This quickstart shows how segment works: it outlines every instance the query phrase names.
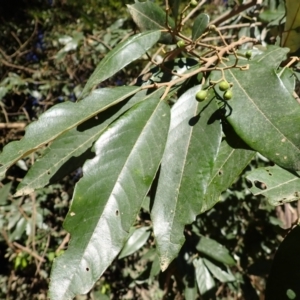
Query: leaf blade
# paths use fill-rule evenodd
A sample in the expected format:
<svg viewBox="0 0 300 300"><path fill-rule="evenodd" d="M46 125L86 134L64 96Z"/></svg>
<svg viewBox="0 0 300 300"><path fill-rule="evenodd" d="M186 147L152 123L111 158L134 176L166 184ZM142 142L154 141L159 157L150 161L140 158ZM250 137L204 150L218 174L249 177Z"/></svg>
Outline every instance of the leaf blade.
<svg viewBox="0 0 300 300"><path fill-rule="evenodd" d="M20 159L27 156L39 148L55 139L69 130L79 125L85 121L95 116L100 112L105 110L114 105L124 100L136 92L141 88L132 86L130 87L118 87L113 89L107 88L96 90L88 97L77 103L67 102L57 105L50 109L40 116L39 120L32 123L27 127L24 137L19 141L13 142L4 147L3 151L0 155L0 161L1 165L0 170L0 178L3 178L8 168Z"/></svg>
<svg viewBox="0 0 300 300"><path fill-rule="evenodd" d="M88 80L81 94L80 98L87 96L93 87L112 76L130 63L137 59L141 56L155 44L159 40L160 36L160 32L156 30L137 34L120 43L103 58L94 71Z"/></svg>
<svg viewBox="0 0 300 300"><path fill-rule="evenodd" d="M210 17L209 19L209 15L203 13L203 14L198 15L195 20L192 29L192 40L194 41L198 39L203 33L206 29L209 23Z"/></svg>
<svg viewBox="0 0 300 300"><path fill-rule="evenodd" d="M70 300L77 294L86 293L111 263L123 246L128 235L129 230L133 223L151 184L159 165L166 141L169 124L169 109L168 105L156 98L137 104L121 118L109 127L96 143L96 157L85 164L83 169L84 175L76 187L71 207L65 222L65 228L71 233L72 237L68 250L61 256L55 260L51 275L50 295L53 300ZM145 155L149 158L146 161L140 158Z"/></svg>
<svg viewBox="0 0 300 300"><path fill-rule="evenodd" d="M185 239L183 233L185 225L193 222L197 214L199 214L202 205L200 200L205 192L211 173L215 158L217 154L221 140L221 129L219 121L208 124L211 116L217 108L214 101L208 104L195 101L195 95L199 88L198 86L192 88L182 95L172 108L170 130L164 156L163 156L158 186L151 215L158 253L160 258L162 270L165 270L169 264L177 255Z"/></svg>

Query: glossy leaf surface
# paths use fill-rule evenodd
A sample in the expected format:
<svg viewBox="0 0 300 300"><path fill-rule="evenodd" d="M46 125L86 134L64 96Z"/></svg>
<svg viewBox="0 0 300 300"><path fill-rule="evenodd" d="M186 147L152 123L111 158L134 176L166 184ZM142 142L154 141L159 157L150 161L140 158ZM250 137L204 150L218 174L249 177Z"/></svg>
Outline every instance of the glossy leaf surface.
<svg viewBox="0 0 300 300"><path fill-rule="evenodd" d="M204 295L210 291L215 287L215 282L212 276L205 265L202 258L197 258L199 259L195 259L193 262L195 269L197 283L199 291L201 295Z"/></svg>
<svg viewBox="0 0 300 300"><path fill-rule="evenodd" d="M119 44L103 58L94 71L88 80L82 92L81 98L87 96L92 89L97 85L103 81L109 78L116 73L126 66L140 57L158 41L160 37L160 31L150 31L141 33L133 36L124 41Z"/></svg>
<svg viewBox="0 0 300 300"><path fill-rule="evenodd" d="M4 176L9 167L20 159L27 156L39 148L52 141L64 133L91 118L96 116L97 114L122 101L137 92L141 88L137 87L131 86L129 87L120 87L112 89L108 88L105 88L94 91L89 97L77 103L67 102L57 105L47 111L40 117L38 121L32 123L27 127L25 135L22 140L10 143L4 149L0 156L1 167L0 168L0 178Z"/></svg>
<svg viewBox="0 0 300 300"><path fill-rule="evenodd" d="M123 258L132 254L141 248L147 241L149 237L151 232L150 233L149 227L142 227L140 228L135 228L132 233L129 237L124 246L119 256L119 259Z"/></svg>
<svg viewBox="0 0 300 300"><path fill-rule="evenodd" d="M300 138L298 129L300 125L300 106L292 95L292 91L285 86L271 65L260 64L256 62L252 62L248 71L242 71L234 69L225 72L227 80L233 82L233 99L229 102L230 110L228 120L235 130L238 135L252 148L282 167L296 171L300 169ZM263 86L260 82L264 82Z"/></svg>
<svg viewBox="0 0 300 300"><path fill-rule="evenodd" d="M264 195L267 199L272 205L279 205L288 202L294 201L300 199L300 178L288 171L277 166L271 167L257 168L247 175L247 179L251 181L252 185L250 191L255 195Z"/></svg>
<svg viewBox="0 0 300 300"><path fill-rule="evenodd" d="M182 95L172 108L171 115L171 123L165 152L163 158L155 200L151 214L153 223L155 237L162 270L165 270L169 264L177 255L185 239L183 233L185 225L192 223L195 219L196 215L200 213L203 203L203 196L206 191L207 185L210 178L221 140L221 128L219 120L212 120L212 116L217 109L215 102L202 102L200 103L195 100L195 95L200 88L199 86L195 86Z"/></svg>
<svg viewBox="0 0 300 300"><path fill-rule="evenodd" d="M90 150L91 146L99 137L111 122L116 119L135 104L150 97L159 96L162 92L158 90L147 96L143 90L130 99L114 106L101 113L77 127L60 136L51 144L51 148L47 148L43 156L36 161L18 187L18 190L15 196L19 196L31 193L35 189L43 187L49 183L61 178L77 168L82 166L85 160L91 157L92 154Z"/></svg>
<svg viewBox="0 0 300 300"><path fill-rule="evenodd" d="M141 30L141 31L154 30L166 30L166 12L159 6L151 1L147 1L145 2L137 2L131 5L127 5L130 13L134 21ZM168 33L162 33L159 42L169 44L173 42L172 36ZM170 17L168 17L168 23L171 28L174 28L175 24L173 19Z"/></svg>
<svg viewBox="0 0 300 300"><path fill-rule="evenodd" d="M169 124L170 111L168 105L158 99L153 98L136 105L108 128L95 144L96 157L86 162L83 168L83 178L77 183L69 213L66 218L64 226L71 234L71 239L68 250L54 261L51 277L50 295L52 300L70 300L77 294L87 293L94 284L119 253L127 239L129 230L133 223L157 171L165 146ZM146 161L143 157L147 157Z"/></svg>

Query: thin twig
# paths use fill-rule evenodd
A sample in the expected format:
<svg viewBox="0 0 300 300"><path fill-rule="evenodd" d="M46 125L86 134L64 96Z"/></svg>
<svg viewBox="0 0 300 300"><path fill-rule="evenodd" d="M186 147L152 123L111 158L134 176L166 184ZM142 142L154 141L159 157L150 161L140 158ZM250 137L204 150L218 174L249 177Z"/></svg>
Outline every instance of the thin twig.
<svg viewBox="0 0 300 300"><path fill-rule="evenodd" d="M233 17L244 11L249 8L257 4L257 0L252 0L248 2L240 5L235 6L234 8L212 21L211 21L209 25L216 25L216 26Z"/></svg>
<svg viewBox="0 0 300 300"><path fill-rule="evenodd" d="M45 262L45 259L37 254L37 253L28 248L23 246L20 244L16 242L13 242L13 245L17 248L27 253L31 256L42 262Z"/></svg>

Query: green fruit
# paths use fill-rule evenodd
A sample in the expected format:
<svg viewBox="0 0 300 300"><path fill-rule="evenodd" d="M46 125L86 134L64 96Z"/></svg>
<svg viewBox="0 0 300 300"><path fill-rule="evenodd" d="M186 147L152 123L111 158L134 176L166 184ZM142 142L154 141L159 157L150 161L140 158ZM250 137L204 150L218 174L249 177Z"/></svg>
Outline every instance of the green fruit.
<svg viewBox="0 0 300 300"><path fill-rule="evenodd" d="M228 90L224 92L223 97L225 100L230 100L231 99L233 95L231 90Z"/></svg>
<svg viewBox="0 0 300 300"><path fill-rule="evenodd" d="M206 99L207 95L207 90L199 90L201 91L197 92L196 96L196 100L200 102L204 101Z"/></svg>
<svg viewBox="0 0 300 300"><path fill-rule="evenodd" d="M249 50L245 53L246 58L249 59L252 57L252 52L253 51Z"/></svg>
<svg viewBox="0 0 300 300"><path fill-rule="evenodd" d="M191 0L190 2L190 6L195 7L199 4L198 3L196 0Z"/></svg>
<svg viewBox="0 0 300 300"><path fill-rule="evenodd" d="M230 84L226 81L222 81L221 83L220 81L219 88L221 91L226 91L230 88Z"/></svg>
<svg viewBox="0 0 300 300"><path fill-rule="evenodd" d="M185 42L186 41L180 40L177 42L177 46L180 48L184 47L186 45Z"/></svg>

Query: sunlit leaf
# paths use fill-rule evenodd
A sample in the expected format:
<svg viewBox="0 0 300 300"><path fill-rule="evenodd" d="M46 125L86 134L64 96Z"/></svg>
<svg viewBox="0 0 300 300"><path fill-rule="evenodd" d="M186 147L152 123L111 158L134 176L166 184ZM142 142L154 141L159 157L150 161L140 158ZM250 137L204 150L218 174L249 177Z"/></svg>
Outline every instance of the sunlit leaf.
<svg viewBox="0 0 300 300"><path fill-rule="evenodd" d="M150 97L154 97L158 96L162 93L162 89L158 89L152 94L146 95L146 90L140 92L126 102L124 101L110 108L75 128L58 137L45 151L42 157L37 160L18 186L18 192L13 196L18 196L28 194L39 188L46 186L48 183L52 183L66 175L77 168L83 165L86 159L91 158L92 152L89 150L92 145L100 136L109 124L138 102L148 99Z"/></svg>
<svg viewBox="0 0 300 300"><path fill-rule="evenodd" d="M83 168L83 177L76 186L71 206L64 224L65 228L71 233L71 240L67 251L54 261L51 277L50 294L51 300L70 300L77 294L87 293L94 284L119 253L127 239L129 230L133 223L157 171L165 146L169 126L170 112L168 105L154 97L136 105L110 126L101 136L95 145L96 157L86 162Z"/></svg>
<svg viewBox="0 0 300 300"><path fill-rule="evenodd" d="M56 105L41 115L38 121L32 123L27 127L25 135L21 140L10 143L4 147L3 151L0 155L0 178L2 178L9 167L15 163L20 159L27 156L41 147L55 139L69 130L76 127L87 120L93 117L112 106L124 100L138 91L141 88L132 86L126 86L128 87L106 88L96 90L88 97L77 103L67 102Z"/></svg>
<svg viewBox="0 0 300 300"><path fill-rule="evenodd" d="M251 181L252 185L250 191L255 195L264 195L267 199L272 205L279 205L283 203L298 200L300 199L300 179L297 175L290 172L277 166L269 167L259 168L254 170L248 174L246 178Z"/></svg>
<svg viewBox="0 0 300 300"><path fill-rule="evenodd" d="M219 266L211 262L210 260L203 258L204 263L209 270L213 275L216 278L222 282L231 282L236 280L236 279L230 271L229 267L228 269L227 267L227 271L224 270Z"/></svg>
<svg viewBox="0 0 300 300"><path fill-rule="evenodd" d="M145 2L137 2L132 5L127 5L130 13L134 21L141 30L141 31L154 30L166 30L166 12L159 6L151 1L147 1ZM161 37L158 42L169 44L174 42L172 36L168 33L162 33ZM168 17L168 25L173 29L175 25L174 20L170 17Z"/></svg>
<svg viewBox="0 0 300 300"><path fill-rule="evenodd" d="M243 71L232 69L225 72L227 80L233 82L233 98L228 104L228 115L227 119L239 136L253 149L282 167L296 171L300 169L300 138L299 134L300 118L300 106L294 98L289 86L285 86L271 65L270 66L255 62L251 62L249 70Z"/></svg>
<svg viewBox="0 0 300 300"><path fill-rule="evenodd" d="M157 31L149 31L138 34L131 37L124 41L119 44L103 58L89 78L82 92L81 98L85 97L94 87L106 79L110 77L132 62L140 57L158 41L160 37L160 31L156 30Z"/></svg>
<svg viewBox="0 0 300 300"><path fill-rule="evenodd" d="M194 267L195 267L196 277L198 288L201 295L204 295L210 291L215 287L215 282L212 276L205 265L202 258L198 258L193 261Z"/></svg>
<svg viewBox="0 0 300 300"><path fill-rule="evenodd" d="M166 149L164 155L156 194L152 212L151 212L155 237L162 270L165 270L169 264L177 255L185 239L183 233L185 225L193 222L201 210L203 197L207 187L218 151L221 140L221 128L219 120L214 120L212 117L217 109L215 102L202 102L200 103L195 100L195 95L201 86L195 86L182 95L172 108L171 115L171 122Z"/></svg>

